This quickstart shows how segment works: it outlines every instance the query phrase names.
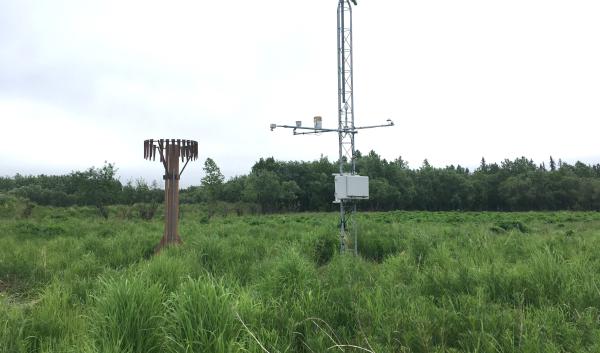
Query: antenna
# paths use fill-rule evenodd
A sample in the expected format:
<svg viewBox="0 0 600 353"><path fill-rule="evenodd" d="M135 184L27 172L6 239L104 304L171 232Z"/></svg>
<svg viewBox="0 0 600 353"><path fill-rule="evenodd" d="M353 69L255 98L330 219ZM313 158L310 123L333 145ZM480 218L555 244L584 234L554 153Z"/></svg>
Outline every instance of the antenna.
<svg viewBox="0 0 600 353"><path fill-rule="evenodd" d="M178 232L179 206L179 179L185 168L190 160L196 160L198 156L198 144L196 141L180 139L150 139L144 141L144 159L155 161L157 154L165 170L163 178L165 182L165 225L163 237L156 248L157 252L164 247L173 244L178 244L182 242ZM179 167L179 160L186 163L180 171Z"/></svg>
<svg viewBox="0 0 600 353"><path fill-rule="evenodd" d="M356 202L361 199L368 199L369 195L368 177L356 175L355 135L359 130L375 128L395 126L391 119L387 119L386 124L355 127L354 110L353 79L352 19L352 6L349 1L356 5L355 0L339 0L337 11L337 51L338 73L338 128L323 128L321 116L314 117L314 127L303 127L301 121L297 121L295 126L271 124L270 128L272 132L277 127L293 129L293 135L303 135L318 134L326 132L337 132L339 143L339 174L334 174L335 184L335 198L334 203L340 203L340 252L344 252L349 245L353 245L353 251L356 256L358 252L357 245L357 230L352 217L356 212ZM349 237L350 229L354 236L351 244Z"/></svg>

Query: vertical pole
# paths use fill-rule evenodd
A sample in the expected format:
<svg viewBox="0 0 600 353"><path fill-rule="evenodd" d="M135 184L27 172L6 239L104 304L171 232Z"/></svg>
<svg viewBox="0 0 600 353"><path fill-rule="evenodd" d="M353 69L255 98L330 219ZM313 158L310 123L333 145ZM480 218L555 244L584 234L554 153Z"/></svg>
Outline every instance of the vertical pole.
<svg viewBox="0 0 600 353"><path fill-rule="evenodd" d="M343 175L343 153L342 112L343 86L342 79L343 81L342 68L343 59L342 55L343 51L342 42L343 40L342 36L343 30L343 0L339 0L337 11L337 52L338 90L338 129L339 151L339 157L338 162L340 175ZM344 214L344 201L340 199L340 216L339 220L340 226L340 253L344 253L345 249L345 237Z"/></svg>
<svg viewBox="0 0 600 353"><path fill-rule="evenodd" d="M169 171L170 156L169 158L170 151L170 147L166 147L165 153L166 163L167 166L165 170L165 174L163 177L165 181L165 221L163 239L162 237L161 242L158 247L161 248L169 241L168 235L170 234L170 215L171 211L170 207L171 201L171 190L170 192L171 185Z"/></svg>
<svg viewBox="0 0 600 353"><path fill-rule="evenodd" d="M344 254L346 246L345 231L346 233L345 226L345 216L344 201L340 199L340 252Z"/></svg>
<svg viewBox="0 0 600 353"><path fill-rule="evenodd" d="M343 147L344 141L344 132L341 130L345 127L344 122L344 115L343 108L345 101L345 89L344 78L345 74L344 53L344 0L339 0L337 12L337 51L338 73L338 128L339 150L339 171L340 175L344 175L344 163L343 159L344 155ZM340 253L344 253L346 248L346 226L344 200L340 200Z"/></svg>
<svg viewBox="0 0 600 353"><path fill-rule="evenodd" d="M165 171L165 223L164 234L158 247L157 250L173 243L182 243L178 233L179 198L179 167L180 147L174 144L170 144L166 146L165 156L167 167Z"/></svg>
<svg viewBox="0 0 600 353"><path fill-rule="evenodd" d="M342 118L343 114L342 106L344 97L343 70L343 10L343 0L340 0L338 5L337 28L337 53L338 75L338 128L339 150L339 170L340 174L343 174L343 134L342 130L343 126L343 122ZM341 207L342 203L340 203Z"/></svg>
<svg viewBox="0 0 600 353"><path fill-rule="evenodd" d="M340 175L347 173L354 175L356 171L355 164L355 145L354 140L355 136L353 86L353 66L352 43L352 8L348 0L339 0L337 11L337 53L338 75L338 128L339 150L339 171ZM353 240L348 236L352 236L348 232L350 225L349 220L356 207L355 203L350 200L340 200L340 253L345 252L347 246L346 241L354 242L353 250L356 255L357 250L356 232ZM344 156L349 166L350 170L345 172Z"/></svg>
<svg viewBox="0 0 600 353"><path fill-rule="evenodd" d="M351 141L351 173L353 176L356 172L355 163L355 127L354 106L353 83L353 45L352 22L352 7L348 1L346 0L348 6L349 18L348 33L347 35L349 39L349 51L348 55L349 59L347 62L349 74L350 82L350 97L351 123L350 121L351 135L350 137ZM354 204L354 209L356 206Z"/></svg>
<svg viewBox="0 0 600 353"><path fill-rule="evenodd" d="M352 230L354 234L354 255L358 255L358 249L357 236L358 228L356 224L356 220L357 219L353 218L352 225ZM356 217L356 203L354 203L353 208L353 217Z"/></svg>

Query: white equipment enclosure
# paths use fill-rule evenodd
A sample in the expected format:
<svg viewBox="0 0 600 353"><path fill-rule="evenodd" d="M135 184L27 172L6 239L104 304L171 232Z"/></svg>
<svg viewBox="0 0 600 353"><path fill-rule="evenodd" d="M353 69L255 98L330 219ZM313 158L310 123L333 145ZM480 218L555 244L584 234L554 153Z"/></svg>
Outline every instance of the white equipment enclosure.
<svg viewBox="0 0 600 353"><path fill-rule="evenodd" d="M338 203L343 200L365 199L369 199L369 179L367 176L363 176L347 174L335 174L335 203Z"/></svg>

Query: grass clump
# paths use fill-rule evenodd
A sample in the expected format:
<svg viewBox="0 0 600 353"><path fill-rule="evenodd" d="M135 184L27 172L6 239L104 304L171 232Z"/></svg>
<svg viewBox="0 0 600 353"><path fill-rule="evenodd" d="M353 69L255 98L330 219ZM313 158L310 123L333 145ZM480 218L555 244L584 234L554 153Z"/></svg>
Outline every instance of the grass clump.
<svg viewBox="0 0 600 353"><path fill-rule="evenodd" d="M115 278L102 280L102 287L95 301L90 319L93 324L91 330L95 339L96 346L99 352L114 352L143 353L160 352L164 342L161 329L164 325L164 292L161 285L154 283L149 283L139 276L119 276Z"/></svg>
<svg viewBox="0 0 600 353"><path fill-rule="evenodd" d="M11 305L6 298L0 297L0 352L13 352L18 353L23 352L27 352L28 348L24 339L24 333L26 325L29 323L30 319L24 312L24 311Z"/></svg>
<svg viewBox="0 0 600 353"><path fill-rule="evenodd" d="M225 353L238 351L240 347L238 341L241 331L241 325L235 314L235 297L219 282L207 276L195 279L189 278L183 281L177 291L172 293L167 303L166 324L165 328L166 340L166 347L164 351L176 353L207 352L220 352Z"/></svg>
<svg viewBox="0 0 600 353"><path fill-rule="evenodd" d="M528 227L521 221L517 220L507 221L509 220L505 220L497 223L496 226L501 229L505 231L515 230L522 233L529 233L530 231L529 227Z"/></svg>

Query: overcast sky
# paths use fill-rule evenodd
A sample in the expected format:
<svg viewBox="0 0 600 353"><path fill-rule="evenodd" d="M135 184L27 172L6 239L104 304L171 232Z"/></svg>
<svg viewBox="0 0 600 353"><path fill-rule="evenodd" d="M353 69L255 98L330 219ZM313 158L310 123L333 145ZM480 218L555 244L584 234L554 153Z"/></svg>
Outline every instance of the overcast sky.
<svg viewBox="0 0 600 353"><path fill-rule="evenodd" d="M182 138L198 140L201 157L182 176L182 185L199 184L204 158L213 157L227 177L247 173L257 158L271 156L281 160L314 160L322 154L334 161L337 157L337 135L293 136L289 130L268 131L270 122L293 124L298 119L310 124L314 115L322 115L325 127L336 126L337 92L336 51L336 0L175 1L81 0L1 0L0 5L0 126L3 147L0 151L0 175L62 173L104 164L104 160L116 163L122 182L139 177L161 180L161 165L143 160L143 140L149 138ZM453 0L404 1L390 0L360 0L354 11L354 40L356 125L371 125L394 119L396 127L364 131L357 135L357 148L364 152L373 149L389 160L401 156L416 168L425 157L435 166L454 164L476 166L483 155L489 161L526 156L539 163L551 156L569 161L600 162L600 3L596 0Z"/></svg>

